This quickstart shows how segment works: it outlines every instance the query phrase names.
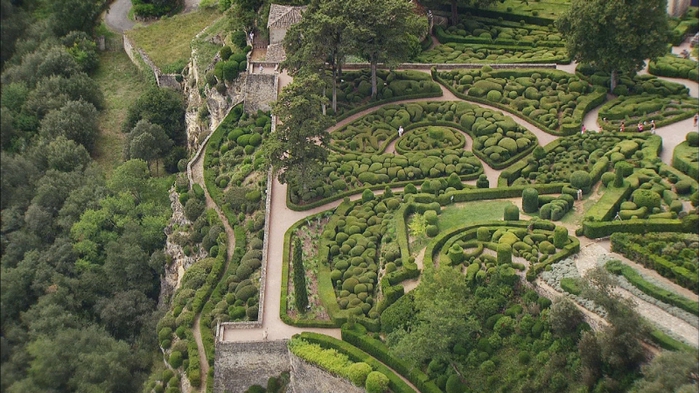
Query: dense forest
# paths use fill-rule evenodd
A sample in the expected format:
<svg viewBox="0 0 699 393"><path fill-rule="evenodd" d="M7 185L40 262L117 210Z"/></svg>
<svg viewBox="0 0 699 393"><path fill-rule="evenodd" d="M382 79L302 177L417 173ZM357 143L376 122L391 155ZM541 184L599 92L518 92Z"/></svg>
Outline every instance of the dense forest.
<svg viewBox="0 0 699 393"><path fill-rule="evenodd" d="M2 69L1 130L1 258L0 392L139 392L158 352L155 327L160 315L157 309L161 275L167 260L162 251L165 241L164 228L171 214L168 193L178 161L185 157L184 104L180 94L152 87L133 99L124 125L124 162L108 173L94 161L101 127L99 117L105 106L104 93L92 77L99 68L101 56L95 44L98 17L108 4L103 0L70 0L53 2L38 0L2 0L1 65Z"/></svg>

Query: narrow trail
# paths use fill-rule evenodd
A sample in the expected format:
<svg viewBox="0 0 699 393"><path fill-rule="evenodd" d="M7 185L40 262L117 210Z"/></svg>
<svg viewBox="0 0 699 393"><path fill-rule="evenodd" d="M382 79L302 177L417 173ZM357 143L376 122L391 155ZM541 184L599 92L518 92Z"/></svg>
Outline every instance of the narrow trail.
<svg viewBox="0 0 699 393"><path fill-rule="evenodd" d="M233 230L230 226L225 216L218 206L210 196L205 184L203 173L204 152L198 155L196 161L191 164L191 173L193 182L201 185L205 193L206 207L214 209L222 223L227 237L227 253L226 264L223 270L224 272L227 270L235 248L235 236ZM198 313L195 317L194 324L192 330L198 349L198 354L200 361L200 367L202 380L202 384L200 391L205 392L208 379L209 365L202 340L200 322L202 313ZM201 149L206 148L202 145Z"/></svg>

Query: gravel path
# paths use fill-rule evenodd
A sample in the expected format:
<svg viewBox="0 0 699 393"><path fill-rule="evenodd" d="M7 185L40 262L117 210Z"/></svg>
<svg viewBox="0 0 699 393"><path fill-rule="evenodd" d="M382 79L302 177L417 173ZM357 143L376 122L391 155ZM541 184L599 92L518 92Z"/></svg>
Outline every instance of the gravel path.
<svg viewBox="0 0 699 393"><path fill-rule="evenodd" d="M115 0L109 7L105 15L104 19L107 26L118 33L122 33L133 28L136 23L128 18L128 14L132 6L131 0Z"/></svg>
<svg viewBox="0 0 699 393"><path fill-rule="evenodd" d="M261 341L266 330L268 340L284 339L302 331L314 331L340 338L340 329L320 329L298 328L286 325L281 319L278 312L281 302L281 282L283 242L285 232L294 223L312 214L337 207L342 200L335 201L308 211L298 212L290 210L286 205L286 186L273 179L271 193L270 221L268 237L270 246L267 263L267 273L264 305L265 311L261 329L224 329L222 341ZM689 338L694 331L695 342L699 335L694 327L676 318L666 318L662 310L650 304L639 302L639 313L652 321L662 319L660 323L683 337ZM577 259L576 264L581 274L594 267L599 253L608 252L603 246L583 237L581 244L582 250ZM540 130L533 125L515 115L487 105L475 104L486 108L505 113L518 123L536 135L541 145L545 145L558 138ZM663 129L667 129L669 143L663 142L667 150L671 151L675 144L669 134L681 135L682 141L685 133L679 132L684 125L678 125L659 128L658 133L665 138ZM461 101L442 85L443 96L424 99L408 100L390 104L430 101ZM355 114L339 122L327 131L333 131L367 114L377 110L381 105ZM484 164L484 169L492 185L496 184L500 173ZM279 91L292 80L285 71L279 74ZM553 297L561 294L542 282L539 286ZM419 284L419 279L403 283L407 293ZM195 166L193 176L197 179L203 179L203 168ZM598 323L605 323L599 316L586 310L587 315ZM424 257L424 248L416 258L416 262L421 263ZM594 111L586 117L586 123L590 119L597 119ZM386 147L388 152L395 150L394 141ZM361 194L351 196L351 200L359 199ZM374 191L379 194L384 191Z"/></svg>

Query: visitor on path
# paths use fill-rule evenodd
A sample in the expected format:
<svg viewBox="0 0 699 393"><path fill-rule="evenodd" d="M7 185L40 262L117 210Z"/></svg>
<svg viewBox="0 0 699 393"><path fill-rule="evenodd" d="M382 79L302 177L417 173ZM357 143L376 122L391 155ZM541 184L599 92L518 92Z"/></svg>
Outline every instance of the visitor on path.
<svg viewBox="0 0 699 393"><path fill-rule="evenodd" d="M625 122L623 119L620 125L620 132L624 132L625 130Z"/></svg>
<svg viewBox="0 0 699 393"><path fill-rule="evenodd" d="M693 126L696 127L697 127L699 120L699 114L695 114L693 120Z"/></svg>
<svg viewBox="0 0 699 393"><path fill-rule="evenodd" d="M577 192L577 200L582 200L583 193L582 189L578 189Z"/></svg>
<svg viewBox="0 0 699 393"><path fill-rule="evenodd" d="M651 133L654 134L655 134L656 126L654 120L651 120Z"/></svg>
<svg viewBox="0 0 699 393"><path fill-rule="evenodd" d="M402 126L399 126L398 133L400 138L401 136L402 138L402 136L404 132L404 130Z"/></svg>
<svg viewBox="0 0 699 393"><path fill-rule="evenodd" d="M583 124L581 128L581 135L585 133L586 132L586 128L584 124Z"/></svg>
<svg viewBox="0 0 699 393"><path fill-rule="evenodd" d="M638 131L641 132L643 132L644 128L643 124L639 122L637 128L638 126Z"/></svg>
<svg viewBox="0 0 699 393"><path fill-rule="evenodd" d="M260 64L259 69L259 73L262 74L264 70L264 68L262 64Z"/></svg>

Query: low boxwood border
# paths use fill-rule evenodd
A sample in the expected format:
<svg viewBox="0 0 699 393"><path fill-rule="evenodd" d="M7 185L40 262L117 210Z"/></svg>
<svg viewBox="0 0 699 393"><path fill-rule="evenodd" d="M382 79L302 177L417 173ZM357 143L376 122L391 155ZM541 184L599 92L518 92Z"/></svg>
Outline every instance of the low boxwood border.
<svg viewBox="0 0 699 393"><path fill-rule="evenodd" d="M682 351L692 353L696 353L696 348L692 347L669 336L658 329L651 330L650 336L651 340L659 346L664 349L675 351Z"/></svg>
<svg viewBox="0 0 699 393"><path fill-rule="evenodd" d="M355 362L363 362L369 364L374 371L382 372L389 380L389 387L393 393L414 393L414 389L406 383L392 370L374 357L349 343L324 334L308 332L304 332L294 336L294 338L299 338L311 343L317 344L326 349L334 349L343 354L347 355L349 359Z"/></svg>
<svg viewBox="0 0 699 393"><path fill-rule="evenodd" d="M610 261L605 264L605 268L614 274L621 275L625 278L633 285L644 293L656 299L673 306L677 307L699 317L699 302L693 301L675 293L659 287L647 281L633 268L620 262L616 263L611 263L615 261Z"/></svg>
<svg viewBox="0 0 699 393"><path fill-rule="evenodd" d="M583 222L583 232L585 236L592 239L597 238L607 237L617 232L621 232L639 234L654 232L669 232L696 233L697 227L678 219L651 219L647 220L641 219L631 219L624 221L608 221L604 222L590 221Z"/></svg>

